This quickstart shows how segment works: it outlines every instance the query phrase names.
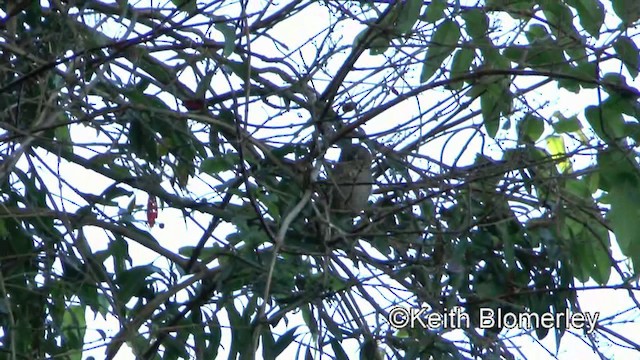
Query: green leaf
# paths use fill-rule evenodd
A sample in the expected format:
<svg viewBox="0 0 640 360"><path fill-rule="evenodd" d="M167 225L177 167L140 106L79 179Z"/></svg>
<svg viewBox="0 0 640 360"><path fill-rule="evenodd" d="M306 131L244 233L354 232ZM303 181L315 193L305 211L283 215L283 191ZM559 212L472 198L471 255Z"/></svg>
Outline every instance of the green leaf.
<svg viewBox="0 0 640 360"><path fill-rule="evenodd" d="M295 339L297 337L296 332L298 327L294 327L286 332L280 336L278 338L274 345L273 350L275 355L277 356L281 354Z"/></svg>
<svg viewBox="0 0 640 360"><path fill-rule="evenodd" d="M70 133L70 129L68 125L62 125L56 127L54 131L54 138L60 142L63 149L69 153L73 153L73 142Z"/></svg>
<svg viewBox="0 0 640 360"><path fill-rule="evenodd" d="M402 4L398 3L394 4L392 9L389 14L372 29L371 27L366 28L357 35L352 46L356 47L366 45L366 48L370 49L370 55L378 55L382 54L388 50L392 40L404 34L397 29L398 24L397 22L403 10L407 4ZM406 16L410 17L410 13L406 13L401 28L408 32L412 29L413 24L407 28L408 24L408 19Z"/></svg>
<svg viewBox="0 0 640 360"><path fill-rule="evenodd" d="M418 19L420 14L420 10L422 6L423 2L422 0L408 0L402 4L395 28L396 33L403 35L409 33Z"/></svg>
<svg viewBox="0 0 640 360"><path fill-rule="evenodd" d="M163 84L169 85L174 83L176 74L175 70L171 67L152 58L149 54L147 49L143 49L139 47L130 47L124 53L127 54L131 61L138 62L140 67L142 68L154 78Z"/></svg>
<svg viewBox="0 0 640 360"><path fill-rule="evenodd" d="M616 52L631 75L635 79L639 72L639 67L640 51L637 46L635 42L630 38L622 35L614 42L613 47Z"/></svg>
<svg viewBox="0 0 640 360"><path fill-rule="evenodd" d="M547 301L548 297L544 297L535 295L531 295L530 298L531 307L530 308L533 313L536 313L541 316L546 313L549 313L550 305L550 301ZM540 341L547 335L549 330L547 327L540 326L536 328L536 335ZM539 281L537 276L536 279L536 289L542 290L548 288L548 286L539 286L538 283Z"/></svg>
<svg viewBox="0 0 640 360"><path fill-rule="evenodd" d="M524 63L535 69L542 69L542 70L562 68L566 67L567 62L563 52L564 48L559 46L554 41L546 41L543 43L535 43L531 45L527 58L526 58Z"/></svg>
<svg viewBox="0 0 640 360"><path fill-rule="evenodd" d="M130 119L130 124L128 137L129 143L133 151L140 157L152 163L156 163L159 159L158 151L155 133L150 128L148 119L142 119L139 114L131 114L130 116L126 116Z"/></svg>
<svg viewBox="0 0 640 360"><path fill-rule="evenodd" d="M566 68L568 69L564 72L574 78L558 78L558 87L564 88L577 94L581 88L596 88L598 81L596 77L598 67L596 63L592 62L579 62L577 66Z"/></svg>
<svg viewBox="0 0 640 360"><path fill-rule="evenodd" d="M482 95L481 100L482 111L482 115L484 122L484 127L488 134L491 138L495 138L497 133L500 126L500 117L499 112L495 111L496 105L496 99L490 95Z"/></svg>
<svg viewBox="0 0 640 360"><path fill-rule="evenodd" d="M579 131L582 129L582 125L579 120L577 116L572 116L568 118L564 117L561 113L558 112L554 114L558 121L552 124L555 131L560 134L565 133L571 133Z"/></svg>
<svg viewBox="0 0 640 360"><path fill-rule="evenodd" d="M592 200L591 193L589 190L588 185L584 180L578 179L567 179L565 183L565 190L572 196L577 198L577 200L592 205Z"/></svg>
<svg viewBox="0 0 640 360"><path fill-rule="evenodd" d="M505 48L502 54L511 61L520 65L525 64L526 62L527 56L529 52L529 47L527 46L516 45L512 45Z"/></svg>
<svg viewBox="0 0 640 360"><path fill-rule="evenodd" d="M481 108L485 128L489 136L493 138L496 135L499 128L501 114L507 116L510 113L512 104L512 96L508 89L508 82L500 81L495 81L487 85L484 84L477 86L479 89L484 88L486 91L480 92Z"/></svg>
<svg viewBox="0 0 640 360"><path fill-rule="evenodd" d="M625 133L629 138L633 139L636 143L640 143L640 123L625 123Z"/></svg>
<svg viewBox="0 0 640 360"><path fill-rule="evenodd" d="M623 22L626 27L636 22L640 17L640 2L636 0L612 0L612 5L613 9L616 14Z"/></svg>
<svg viewBox="0 0 640 360"><path fill-rule="evenodd" d="M603 104L604 107L613 109L617 113L625 114L637 119L640 118L640 109L639 104L635 99L624 96L615 95L611 95ZM626 135L628 135L624 130L619 133ZM627 124L625 121L625 125Z"/></svg>
<svg viewBox="0 0 640 360"><path fill-rule="evenodd" d="M505 49L505 56L521 65L525 65L533 68L546 70L551 67L555 72L560 68L568 67L563 53L566 49L566 45L560 46L547 31L545 26L538 24L533 24L526 30L525 34L530 44L529 46L512 46Z"/></svg>
<svg viewBox="0 0 640 360"><path fill-rule="evenodd" d="M431 78L441 66L444 61L453 51L457 45L461 35L460 28L456 22L449 20L445 20L435 31L431 39L431 43L427 51L420 78L420 82L425 82Z"/></svg>
<svg viewBox="0 0 640 360"><path fill-rule="evenodd" d="M263 356L264 359L276 359L277 355L278 355L275 351L274 346L275 348L275 341L273 337L273 333L271 331L270 327L265 326L262 330L261 337L262 338Z"/></svg>
<svg viewBox="0 0 640 360"><path fill-rule="evenodd" d="M318 336L318 324L316 320L312 309L308 306L302 306L301 309L302 316L305 323L309 329L310 333L314 336Z"/></svg>
<svg viewBox="0 0 640 360"><path fill-rule="evenodd" d="M575 247L572 261L578 265L583 278L590 277L600 284L606 284L611 272L611 256L609 231L599 213L593 200L590 179L567 179L564 190L566 198L573 203L585 210L573 214L574 220L567 219L567 223L571 225L573 246Z"/></svg>
<svg viewBox="0 0 640 360"><path fill-rule="evenodd" d="M195 94L195 98L191 101L202 101L202 108L206 107L205 100L204 101L207 90L211 87L211 81L214 75L215 75L215 71L210 70L206 71L205 75L199 80ZM184 102L188 104L188 100Z"/></svg>
<svg viewBox="0 0 640 360"><path fill-rule="evenodd" d="M330 344L335 356L336 360L348 360L349 358L340 343L337 339L334 338L330 340Z"/></svg>
<svg viewBox="0 0 640 360"><path fill-rule="evenodd" d="M444 12L448 5L447 0L433 0L428 5L423 16L425 21L432 23L435 23L444 17Z"/></svg>
<svg viewBox="0 0 640 360"><path fill-rule="evenodd" d="M581 25L590 35L598 39L600 34L600 30L604 22L605 16L605 12L604 7L600 1L596 0L566 0L568 5L575 8Z"/></svg>
<svg viewBox="0 0 640 360"><path fill-rule="evenodd" d="M584 112L585 117L598 137L605 141L610 142L614 141L624 135L625 125L624 119L620 109L613 106L607 106L606 103L599 107L592 105L587 107Z"/></svg>
<svg viewBox="0 0 640 360"><path fill-rule="evenodd" d="M215 29L219 31L223 34L224 40L223 57L229 57L232 53L235 48L236 34L235 35L236 30L234 27L225 22L221 22L214 25Z"/></svg>
<svg viewBox="0 0 640 360"><path fill-rule="evenodd" d="M136 203L136 199L135 195L134 195L127 206L127 211L128 213L132 213L135 209Z"/></svg>
<svg viewBox="0 0 640 360"><path fill-rule="evenodd" d="M369 45L371 55L380 55L384 53L388 50L391 43L391 37L384 35L379 35L372 40Z"/></svg>
<svg viewBox="0 0 640 360"><path fill-rule="evenodd" d="M362 345L360 352L360 356L359 354L361 360L382 360L383 358L381 355L377 342L374 338L367 338Z"/></svg>
<svg viewBox="0 0 640 360"><path fill-rule="evenodd" d="M232 330L232 336L231 347L229 351L229 359L235 359L237 354L250 347L250 328L244 319L236 309L232 302L225 303L225 309L228 315L228 320Z"/></svg>
<svg viewBox="0 0 640 360"><path fill-rule="evenodd" d="M528 5L532 1L528 0L486 0L486 6L492 10L498 10L502 11L514 9L518 9Z"/></svg>
<svg viewBox="0 0 640 360"><path fill-rule="evenodd" d="M487 44L479 48L483 57L483 67L490 69L498 69L509 70L512 68L511 63L508 58L503 55L497 48L500 47L488 40Z"/></svg>
<svg viewBox="0 0 640 360"><path fill-rule="evenodd" d="M529 19L529 15L532 11L533 7L539 3L539 1L531 0L506 0L505 2L507 5L507 10L512 17L518 19Z"/></svg>
<svg viewBox="0 0 640 360"><path fill-rule="evenodd" d="M239 161L239 157L237 153L228 153L212 157L203 160L200 166L200 171L211 175L215 175L221 172L231 170Z"/></svg>
<svg viewBox="0 0 640 360"><path fill-rule="evenodd" d="M583 61L588 58L586 50L586 41L580 34L574 26L570 26L567 31L561 32L559 34L557 43L562 47L564 52L568 55L569 59L574 62ZM564 64L564 68L570 64Z"/></svg>
<svg viewBox="0 0 640 360"><path fill-rule="evenodd" d="M551 37L547 30L546 26L539 24L533 24L526 30L525 34L530 44L537 42L549 40Z"/></svg>
<svg viewBox="0 0 640 360"><path fill-rule="evenodd" d="M591 267L594 261L592 258L589 244L584 242L579 242L573 239L573 243L569 246L569 250L571 258L573 273L576 279L583 283L587 282L589 280L591 272Z"/></svg>
<svg viewBox="0 0 640 360"><path fill-rule="evenodd" d="M592 246L593 258L594 261L590 275L592 279L601 285L607 284L612 271L609 231L603 224L602 222L591 219L588 227L585 227L584 239L589 239Z"/></svg>
<svg viewBox="0 0 640 360"><path fill-rule="evenodd" d="M372 32L369 28L365 28L356 36L353 43L353 48L361 46L365 40L368 41L365 45L370 49L370 55L378 55L384 53L389 47L391 39L390 35L387 33L378 31ZM365 38L368 34L370 38Z"/></svg>
<svg viewBox="0 0 640 360"><path fill-rule="evenodd" d="M599 65L595 62L581 62L574 68L572 68L572 74L586 80L580 84L584 88L595 88L598 86L595 80L597 79L598 75L598 69Z"/></svg>
<svg viewBox="0 0 640 360"><path fill-rule="evenodd" d="M191 15L195 15L197 12L197 0L171 0L174 5L179 9L182 11L189 13Z"/></svg>
<svg viewBox="0 0 640 360"><path fill-rule="evenodd" d="M225 68L229 70L236 75L242 79L247 79L249 74L247 64L244 62L232 61L234 60L227 60L229 61L225 64Z"/></svg>
<svg viewBox="0 0 640 360"><path fill-rule="evenodd" d="M208 324L209 331L208 342L209 344L206 350L206 354L211 357L209 358L215 359L217 354L219 350L219 346L221 341L222 333L221 331L222 327L219 322L216 315L210 316L205 314L208 320L205 324Z"/></svg>
<svg viewBox="0 0 640 360"><path fill-rule="evenodd" d="M638 241L638 234L640 234L640 221L637 220L640 216L640 211L638 207L640 203L640 195L637 184L622 181L615 184L609 193L609 197L611 204L611 209L607 215L617 239L618 244L623 254L632 258L635 272L637 273L640 269L640 241Z"/></svg>
<svg viewBox="0 0 640 360"><path fill-rule="evenodd" d="M84 336L86 331L85 308L84 306L70 306L65 309L62 321L61 328L64 335L64 342L66 346L71 352L71 358L80 360L82 357L82 350L84 342Z"/></svg>
<svg viewBox="0 0 640 360"><path fill-rule="evenodd" d="M465 30L472 38L477 39L482 39L487 35L489 27L489 20L486 13L476 8L471 9L466 11L463 11L461 15L465 22Z"/></svg>
<svg viewBox="0 0 640 360"><path fill-rule="evenodd" d="M591 193L592 194L596 193L599 189L600 176L598 172L592 172L585 177L585 181L587 184L588 188Z"/></svg>
<svg viewBox="0 0 640 360"><path fill-rule="evenodd" d="M116 199L122 196L133 196L133 192L124 189L118 186L111 186L106 189L101 195L102 199L101 203L106 204L116 204L112 200Z"/></svg>
<svg viewBox="0 0 640 360"><path fill-rule="evenodd" d="M457 50L454 56L452 61L451 78L452 80L465 75L468 74L471 67L475 58L475 50L468 48L462 48ZM463 85L463 81L459 80L458 81L452 82L447 85L448 88L454 90L459 90Z"/></svg>
<svg viewBox="0 0 640 360"><path fill-rule="evenodd" d="M524 142L534 142L538 140L544 131L544 120L541 118L532 114L527 114L518 124L519 133L520 139Z"/></svg>
<svg viewBox="0 0 640 360"><path fill-rule="evenodd" d="M566 149L563 136L550 136L546 139L547 147L551 155L557 158L565 158L559 163L560 171L565 172L571 168L571 162L566 157Z"/></svg>
<svg viewBox="0 0 640 360"><path fill-rule="evenodd" d="M558 40L571 34L574 39L580 39L580 35L573 26L573 14L569 7L565 5L560 1L552 0L542 0L540 4L552 32Z"/></svg>
<svg viewBox="0 0 640 360"><path fill-rule="evenodd" d="M4 220L0 218L0 239L5 238L6 238L9 233L8 229L7 229L5 220Z"/></svg>
<svg viewBox="0 0 640 360"><path fill-rule="evenodd" d="M119 286L119 300L125 303L129 301L131 297L140 295L142 290L147 286L147 278L153 274L157 273L158 274L162 273L161 269L152 265L145 265L143 266L136 266L122 272L116 277L116 282Z"/></svg>
<svg viewBox="0 0 640 360"><path fill-rule="evenodd" d="M640 185L640 179L638 178L637 171L638 165L636 161L628 155L620 150L619 150L613 148L611 149L600 152L597 157L599 180L598 184L603 191L610 191L619 184L629 183L636 187Z"/></svg>
<svg viewBox="0 0 640 360"><path fill-rule="evenodd" d="M640 92L634 88L628 85L625 77L618 73L609 72L602 76L601 82L605 90L608 93L615 96L633 99L634 101L640 98ZM636 115L632 111L631 115ZM632 106L633 109L636 106Z"/></svg>
<svg viewBox="0 0 640 360"><path fill-rule="evenodd" d="M159 98L155 96L146 94L140 89L136 87L132 87L123 90L123 94L133 102L140 105L147 107L151 110L153 109L166 111L167 110L171 110L164 101Z"/></svg>

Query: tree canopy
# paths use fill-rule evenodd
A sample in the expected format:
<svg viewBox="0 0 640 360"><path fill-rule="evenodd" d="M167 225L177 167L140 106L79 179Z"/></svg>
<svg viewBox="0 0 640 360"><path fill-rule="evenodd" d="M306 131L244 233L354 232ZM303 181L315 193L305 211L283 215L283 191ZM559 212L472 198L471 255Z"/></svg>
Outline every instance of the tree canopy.
<svg viewBox="0 0 640 360"><path fill-rule="evenodd" d="M640 2L632 0L232 1L171 0L162 2L78 0L29 1L2 1L0 30L0 346L3 359L79 359L98 348L109 359L122 357L124 343L140 359L274 358L292 353L307 358L417 359L528 358L537 345L553 357L570 333L582 338L586 347L605 359L603 344L613 344L615 350L640 351L639 341L615 328L625 314L638 314L640 168L636 145L640 137L638 92ZM581 301L596 289L619 289L616 296L626 297L632 305L598 321L592 334L561 321L529 330L500 325L482 326L481 311L555 316L582 313ZM337 186L331 174L340 150L355 142L372 153L372 193L363 212L347 214L334 211L330 202ZM461 325L394 327L390 319L407 320L408 309L423 309L420 320L458 308L470 317ZM540 343L524 349L513 342L526 337L556 340L556 349ZM97 319L108 319L114 331L95 326Z"/></svg>

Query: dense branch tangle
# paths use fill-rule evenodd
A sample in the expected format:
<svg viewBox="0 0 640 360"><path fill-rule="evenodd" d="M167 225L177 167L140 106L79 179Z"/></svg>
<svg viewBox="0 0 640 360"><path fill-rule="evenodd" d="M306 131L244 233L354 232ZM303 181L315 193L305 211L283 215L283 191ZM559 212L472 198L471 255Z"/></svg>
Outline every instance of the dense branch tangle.
<svg viewBox="0 0 640 360"><path fill-rule="evenodd" d="M277 6L269 2L192 2L148 8L122 2L88 1L55 1L48 7L22 4L4 11L1 76L3 145L1 239L9 250L2 258L1 294L10 301L2 345L10 353L37 358L82 348L84 332L57 331L46 322L84 328L84 307L116 318L121 331L107 342L108 356L114 358L125 341L140 358L153 358L159 350L166 356L210 358L218 352L223 318L232 328L230 353L253 353L245 338L258 339L266 357L277 355L295 338L316 353L340 353L341 343L356 339L371 359L380 350L391 354L445 356L512 355L497 335L501 329L465 331L470 346L458 346L442 333L413 330L401 335L382 320L394 305L427 306L439 313L459 304L472 315L480 307L533 312L577 310L574 278L607 282L611 268L625 278L609 251L608 223L593 197L596 166L570 163L609 147L618 161L633 145L617 127L602 124L586 142L577 119L549 115L548 105L536 99L554 82L567 89L597 88L600 119L618 105L630 116L629 99L638 95L618 77L601 77L599 68L619 57L607 55L612 45L580 42L590 29L578 30L551 5L510 7L493 4L437 7L442 1L363 4L353 1L292 1ZM326 198L333 185L327 175L339 147L356 140L373 152L374 190L369 207L350 222L332 215ZM186 235L167 243L148 216L152 200L157 198L166 233L187 225ZM25 310L18 306L33 292L48 300ZM304 323L306 331L282 330L283 319ZM156 260L132 260L138 245ZM319 14L326 16L326 24L304 21Z"/></svg>

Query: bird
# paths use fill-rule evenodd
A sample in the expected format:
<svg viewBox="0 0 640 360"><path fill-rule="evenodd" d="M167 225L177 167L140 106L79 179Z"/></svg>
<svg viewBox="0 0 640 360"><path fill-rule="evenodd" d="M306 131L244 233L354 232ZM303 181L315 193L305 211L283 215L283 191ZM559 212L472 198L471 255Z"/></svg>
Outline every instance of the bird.
<svg viewBox="0 0 640 360"><path fill-rule="evenodd" d="M373 158L371 152L366 148L359 144L347 144L342 146L340 157L338 161L331 170L330 175L330 180L332 184L331 192L331 209L337 212L346 213L353 215L358 214L365 210L372 191L372 185L373 179L371 167Z"/></svg>

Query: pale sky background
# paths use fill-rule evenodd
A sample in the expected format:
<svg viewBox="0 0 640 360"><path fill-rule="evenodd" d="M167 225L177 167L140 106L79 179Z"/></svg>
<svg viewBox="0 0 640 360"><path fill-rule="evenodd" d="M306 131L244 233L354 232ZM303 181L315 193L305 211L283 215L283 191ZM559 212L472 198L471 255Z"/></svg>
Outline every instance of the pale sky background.
<svg viewBox="0 0 640 360"><path fill-rule="evenodd" d="M157 222L166 225L162 229L157 225L150 231L161 245L176 252L183 246L196 244L202 231L189 220L185 221L181 212L176 210L160 209ZM325 11L316 9L312 6L274 29L274 33L287 35L287 44L292 48L308 39L325 28L329 19ZM539 101L547 101L551 103L540 112L550 117L557 110L568 116L578 114L583 123L582 110L588 105L597 103L596 93L591 90L584 90L578 95L557 89L555 85L547 85ZM600 312L600 320L626 309L635 309L634 305L624 290L587 290L579 293L579 298L583 311ZM95 329L104 330L109 337L115 335L119 328L113 318L104 319L87 312L87 348L97 347L85 353L84 358L92 356L100 360L104 355L104 343ZM535 338L523 336L513 339L515 344L527 358L544 359L553 359L556 346L552 331L539 345ZM557 358L586 360L599 359L585 342L585 338L579 333L575 337L569 331L563 337ZM82 191L97 194L110 183L96 175L84 176L82 169L62 163L59 170L63 174L74 174L73 182ZM380 131L383 124L394 124L394 114L417 114L416 101L410 99L384 113L364 127L368 133ZM616 319L619 325L604 324L636 342L640 342L640 325L638 321L638 309ZM640 358L635 350L624 350L616 345L612 345L597 334L595 340L607 355L628 359ZM144 264L159 258L156 254L130 241L129 249L135 264ZM345 43L351 43L362 28L359 24L347 22L338 28ZM435 102L448 95L444 89L435 89L419 96L421 106ZM107 241L100 231L86 233L95 250L105 248ZM86 141L95 136L95 132L75 126L72 130L72 139ZM479 138L475 138L465 155L466 162L471 163L480 147ZM428 152L431 147L435 153L440 153L444 140L433 140L423 150ZM191 181L190 185L196 193L203 194L211 191L204 184L198 185L198 181ZM116 359L134 359L127 347L123 345ZM272 45L262 42L252 43L252 49L260 53ZM358 348L354 341L350 346L343 344L349 355L356 356ZM137 192L136 204L146 205L147 195ZM607 24L615 24L618 20L608 8ZM222 226L217 235L220 239L225 237L224 231L232 231L231 226ZM497 149L486 148L484 152L497 158L501 155ZM290 346L285 353L291 359L297 351L297 346ZM594 159L586 157L573 164L577 168ZM372 64L379 62L381 57L368 56L368 51L364 56ZM621 280L612 272L611 284L618 284ZM282 321L274 333L286 331ZM508 19L503 19L504 29L511 29ZM218 358L226 358L226 350L220 349ZM252 6L263 6L263 1L250 2ZM614 247L614 258L621 259L619 251ZM295 318L290 318L289 328L296 325ZM225 316L219 316L222 326L226 324ZM454 332L447 337L463 339ZM129 199L122 199L121 207L125 207ZM289 115L297 120L297 112L292 111ZM166 266L166 261L158 261L155 265ZM167 104L172 105L176 100L167 98ZM114 27L114 36L123 34ZM298 340L309 341L308 334ZM620 70L615 68L602 70L603 72ZM303 54L308 61L312 54ZM141 212L138 217L143 220L145 215ZM218 32L216 40L223 40ZM550 353L546 353L544 348L549 349ZM315 86L324 86L317 82ZM251 109L258 112L263 109ZM637 81L630 84L637 86ZM588 283L588 287L596 283ZM525 84L521 79L519 84ZM481 122L479 117L475 122ZM223 345L225 335L223 330Z"/></svg>

